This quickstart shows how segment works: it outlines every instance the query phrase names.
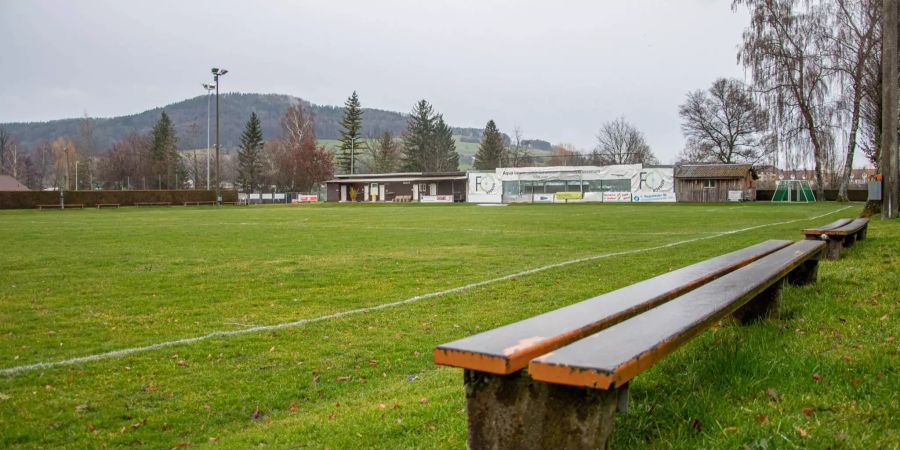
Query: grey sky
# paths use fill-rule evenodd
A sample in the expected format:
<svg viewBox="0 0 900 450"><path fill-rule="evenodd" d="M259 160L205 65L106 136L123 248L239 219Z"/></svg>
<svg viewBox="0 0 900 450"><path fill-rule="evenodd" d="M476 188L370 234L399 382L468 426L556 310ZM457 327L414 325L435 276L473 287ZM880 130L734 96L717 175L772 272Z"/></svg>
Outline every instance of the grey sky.
<svg viewBox="0 0 900 450"><path fill-rule="evenodd" d="M0 40L3 44L3 68L0 72L0 122L45 120L90 115L100 117L134 113L201 94L212 65L230 69L221 86L226 91L293 94L319 104L340 104L356 89L364 106L408 112L417 99L426 98L454 125L480 127L493 118L504 132L511 133L514 124L520 124L526 136L576 144L581 149L591 149L600 123L623 115L645 132L655 153L667 163L683 145L676 109L688 91L707 87L717 76L743 77L743 70L736 63L736 51L747 20L745 11L731 12L730 1L696 0L658 1L347 1L88 1L0 0Z"/></svg>

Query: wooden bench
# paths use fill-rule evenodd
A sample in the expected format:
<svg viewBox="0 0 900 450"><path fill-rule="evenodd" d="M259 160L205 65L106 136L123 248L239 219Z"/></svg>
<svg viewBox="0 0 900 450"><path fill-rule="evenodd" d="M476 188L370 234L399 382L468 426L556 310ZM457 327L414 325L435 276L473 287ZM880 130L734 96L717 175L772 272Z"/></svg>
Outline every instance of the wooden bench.
<svg viewBox="0 0 900 450"><path fill-rule="evenodd" d="M216 201L186 201L182 203L184 206L195 205L197 206L202 205L215 205Z"/></svg>
<svg viewBox="0 0 900 450"><path fill-rule="evenodd" d="M858 240L865 240L869 218L853 219L841 219L819 228L807 229L802 230L802 234L809 240L822 240L827 242L827 259L831 260L835 260L840 258L843 248L852 246Z"/></svg>
<svg viewBox="0 0 900 450"><path fill-rule="evenodd" d="M55 204L39 204L35 206L40 210L45 209L57 209L76 208L83 209L85 204L68 204L62 205L57 203Z"/></svg>
<svg viewBox="0 0 900 450"><path fill-rule="evenodd" d="M704 261L544 314L439 346L434 351L435 363L463 368L467 402L469 448L607 448L612 431L614 410L627 411L627 387L630 380L710 326L732 314L743 324L764 317L776 306L784 279L797 285L815 281L819 259L826 243L815 241L790 242L772 240Z"/></svg>
<svg viewBox="0 0 900 450"><path fill-rule="evenodd" d="M138 207L147 206L171 206L171 202L138 202L134 204L134 205Z"/></svg>
<svg viewBox="0 0 900 450"><path fill-rule="evenodd" d="M97 209L106 208L117 208L117 210L120 206L120 204L116 203L97 203L96 206Z"/></svg>

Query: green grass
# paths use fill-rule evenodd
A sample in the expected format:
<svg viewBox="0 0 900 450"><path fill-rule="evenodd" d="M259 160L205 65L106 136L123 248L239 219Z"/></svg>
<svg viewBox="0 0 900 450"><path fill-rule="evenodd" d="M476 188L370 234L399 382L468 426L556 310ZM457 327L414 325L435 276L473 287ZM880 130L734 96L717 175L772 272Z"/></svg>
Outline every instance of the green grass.
<svg viewBox="0 0 900 450"><path fill-rule="evenodd" d="M799 239L798 229L857 214L861 206L813 221L801 220L839 209L839 204L804 205L537 205L488 208L464 205L306 205L298 207L196 208L47 211L0 211L0 363L0 368L65 359L256 325L280 323L382 304L580 257L645 248L696 238L710 238L666 249L593 260L396 307L279 330L218 338L115 358L0 376L0 448L138 446L170 448L185 442L243 449L252 446L336 448L465 447L466 428L461 370L435 367L430 356L435 345L578 301L684 265L771 238ZM615 447L712 448L765 448L806 447L895 448L900 439L896 416L900 411L896 311L900 290L900 227L874 220L868 237L839 261L821 264L818 284L786 290L781 318L747 327L725 324L701 336L632 382L632 413L616 416ZM716 233L791 220L800 221L716 237ZM775 402L766 392L771 388L780 398Z"/></svg>

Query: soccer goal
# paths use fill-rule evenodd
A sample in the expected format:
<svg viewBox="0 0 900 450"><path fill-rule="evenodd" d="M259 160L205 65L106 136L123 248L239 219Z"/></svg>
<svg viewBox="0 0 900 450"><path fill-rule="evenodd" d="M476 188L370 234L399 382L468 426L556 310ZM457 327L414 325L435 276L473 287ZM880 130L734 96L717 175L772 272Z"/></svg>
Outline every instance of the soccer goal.
<svg viewBox="0 0 900 450"><path fill-rule="evenodd" d="M809 182L805 180L778 180L776 189L771 201L774 202L801 203L815 202L816 200Z"/></svg>

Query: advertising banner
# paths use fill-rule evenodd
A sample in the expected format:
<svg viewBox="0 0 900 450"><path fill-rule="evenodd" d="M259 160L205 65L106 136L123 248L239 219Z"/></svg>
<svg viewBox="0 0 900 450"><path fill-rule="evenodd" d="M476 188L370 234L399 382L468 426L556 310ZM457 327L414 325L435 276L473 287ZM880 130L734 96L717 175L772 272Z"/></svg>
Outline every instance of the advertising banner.
<svg viewBox="0 0 900 450"><path fill-rule="evenodd" d="M423 203L451 203L454 201L454 197L451 195L422 195L420 201Z"/></svg>
<svg viewBox="0 0 900 450"><path fill-rule="evenodd" d="M674 192L651 192L643 193L637 192L632 197L632 202L642 202L646 203L651 202L675 202L676 198Z"/></svg>
<svg viewBox="0 0 900 450"><path fill-rule="evenodd" d="M631 202L632 198L632 192L603 192L602 197L602 202Z"/></svg>
<svg viewBox="0 0 900 450"><path fill-rule="evenodd" d="M582 192L558 192L554 195L556 195L556 200L578 200L582 199Z"/></svg>

